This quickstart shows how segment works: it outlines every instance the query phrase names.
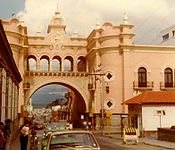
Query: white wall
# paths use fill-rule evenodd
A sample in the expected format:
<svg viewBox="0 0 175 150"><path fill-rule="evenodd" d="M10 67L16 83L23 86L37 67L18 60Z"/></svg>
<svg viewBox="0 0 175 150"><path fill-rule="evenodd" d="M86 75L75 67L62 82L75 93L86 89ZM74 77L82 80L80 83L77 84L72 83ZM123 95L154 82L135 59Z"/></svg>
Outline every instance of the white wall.
<svg viewBox="0 0 175 150"><path fill-rule="evenodd" d="M157 105L146 105L142 106L142 117L143 121L142 119L143 130L148 131L153 131L158 129L156 128L163 127L172 127L170 126L175 125L175 105L159 105L155 104ZM165 111L165 115L161 115L161 116L156 113L159 110L163 110Z"/></svg>

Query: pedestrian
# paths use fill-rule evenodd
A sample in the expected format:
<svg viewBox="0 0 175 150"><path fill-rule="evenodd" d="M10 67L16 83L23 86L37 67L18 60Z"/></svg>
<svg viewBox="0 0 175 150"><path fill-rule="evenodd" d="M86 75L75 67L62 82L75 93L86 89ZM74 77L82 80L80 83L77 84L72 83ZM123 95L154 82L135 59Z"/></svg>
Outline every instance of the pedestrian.
<svg viewBox="0 0 175 150"><path fill-rule="evenodd" d="M4 132L4 136L6 140L5 145L5 150L9 150L9 147L11 139L11 120L10 119L6 119L5 121Z"/></svg>
<svg viewBox="0 0 175 150"><path fill-rule="evenodd" d="M4 136L4 123L2 122L0 122L0 150L5 150L5 146L6 140Z"/></svg>
<svg viewBox="0 0 175 150"><path fill-rule="evenodd" d="M24 125L20 127L20 144L21 150L27 150L28 141L29 135L29 129L30 123L27 121Z"/></svg>

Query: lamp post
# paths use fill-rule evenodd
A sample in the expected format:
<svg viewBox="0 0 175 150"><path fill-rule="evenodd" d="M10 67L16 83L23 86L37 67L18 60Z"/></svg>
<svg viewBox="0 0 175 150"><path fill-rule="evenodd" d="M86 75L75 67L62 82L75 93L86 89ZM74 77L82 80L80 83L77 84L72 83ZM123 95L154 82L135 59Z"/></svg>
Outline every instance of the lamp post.
<svg viewBox="0 0 175 150"><path fill-rule="evenodd" d="M103 91L104 93L103 82L103 76L101 76L101 89L100 94L101 92L100 96L101 94L101 109L102 123L101 121L102 124L103 129L104 127L104 95Z"/></svg>
<svg viewBox="0 0 175 150"><path fill-rule="evenodd" d="M104 123L104 98L103 91L104 93L104 89L103 85L104 87L103 83L104 85L103 81L104 83L103 76L107 74L103 73L91 73L86 75L95 76L95 85L96 83L96 76L98 76L102 77L97 79L100 81L101 88L100 88L101 102L101 112L100 110L101 114L101 121L102 119L101 124L103 127Z"/></svg>

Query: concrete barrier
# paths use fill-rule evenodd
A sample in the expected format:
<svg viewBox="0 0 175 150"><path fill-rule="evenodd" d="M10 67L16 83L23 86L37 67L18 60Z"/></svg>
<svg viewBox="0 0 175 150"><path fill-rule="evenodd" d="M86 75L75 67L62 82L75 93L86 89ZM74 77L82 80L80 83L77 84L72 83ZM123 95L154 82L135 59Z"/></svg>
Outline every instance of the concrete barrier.
<svg viewBox="0 0 175 150"><path fill-rule="evenodd" d="M125 144L132 143L137 144L139 142L138 139L138 130L135 128L129 127L125 127L123 130L123 141Z"/></svg>

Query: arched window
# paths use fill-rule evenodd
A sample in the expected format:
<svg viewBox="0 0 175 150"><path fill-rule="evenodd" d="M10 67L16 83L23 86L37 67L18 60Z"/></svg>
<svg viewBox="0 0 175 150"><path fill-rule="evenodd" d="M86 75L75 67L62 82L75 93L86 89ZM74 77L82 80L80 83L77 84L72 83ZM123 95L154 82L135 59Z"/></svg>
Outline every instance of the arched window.
<svg viewBox="0 0 175 150"><path fill-rule="evenodd" d="M36 71L36 60L35 56L30 56L29 55L28 60L27 64L28 62L28 68L27 66L28 69L26 70L32 71Z"/></svg>
<svg viewBox="0 0 175 150"><path fill-rule="evenodd" d="M49 71L49 60L48 56L42 56L40 60L40 71L45 71L43 72L47 71L45 72Z"/></svg>
<svg viewBox="0 0 175 150"><path fill-rule="evenodd" d="M52 70L53 71L61 71L61 58L59 56L55 56L52 60L52 68L51 66Z"/></svg>
<svg viewBox="0 0 175 150"><path fill-rule="evenodd" d="M64 60L64 71L69 71L67 72L72 71L73 71L73 58L69 56L67 56Z"/></svg>
<svg viewBox="0 0 175 150"><path fill-rule="evenodd" d="M141 87L146 87L147 85L147 71L144 67L140 67L138 70L138 86Z"/></svg>
<svg viewBox="0 0 175 150"><path fill-rule="evenodd" d="M166 68L164 72L164 75L165 87L172 87L173 85L173 72L171 68Z"/></svg>
<svg viewBox="0 0 175 150"><path fill-rule="evenodd" d="M85 72L86 70L86 59L82 56L78 58L77 70L81 72Z"/></svg>

